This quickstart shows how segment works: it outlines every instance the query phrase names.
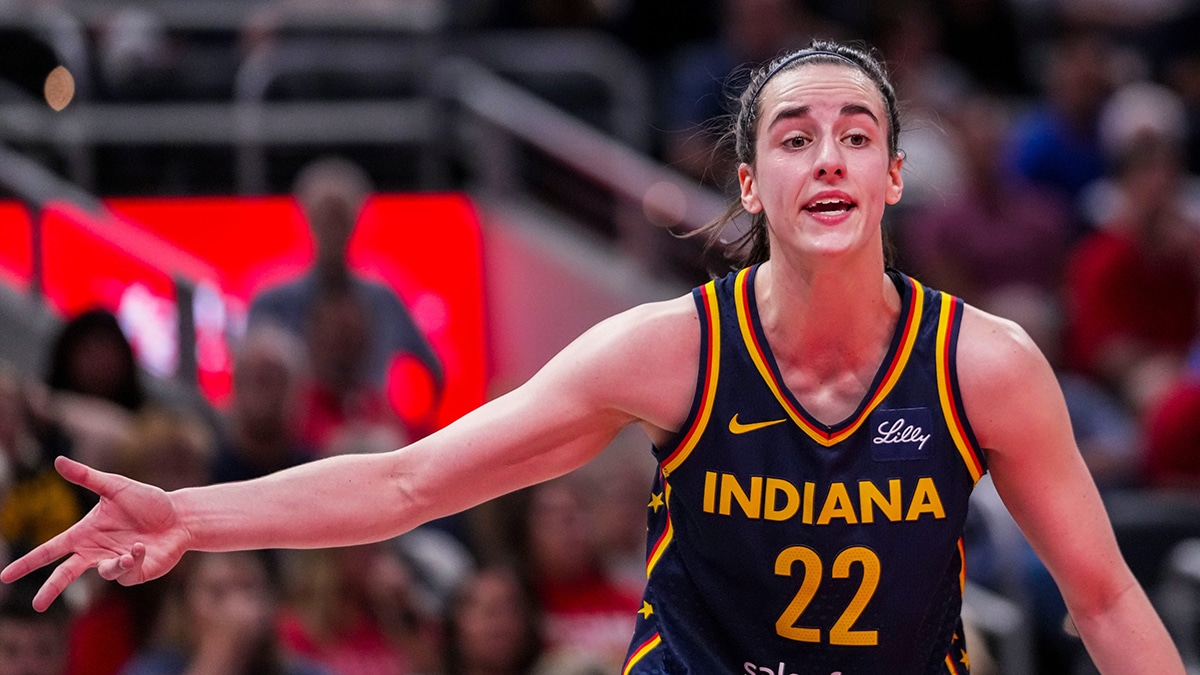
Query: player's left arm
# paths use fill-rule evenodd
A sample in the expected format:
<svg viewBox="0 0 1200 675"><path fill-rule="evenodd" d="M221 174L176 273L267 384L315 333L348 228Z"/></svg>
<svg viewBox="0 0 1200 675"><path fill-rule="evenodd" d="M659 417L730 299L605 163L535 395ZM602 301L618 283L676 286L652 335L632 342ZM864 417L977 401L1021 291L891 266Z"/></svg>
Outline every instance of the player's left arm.
<svg viewBox="0 0 1200 675"><path fill-rule="evenodd" d="M958 375L966 414L985 453L996 488L1013 517L1054 578L1091 657L1102 673L1185 673L1181 659L1165 627L1123 559L1099 493L1075 443L1063 395L1051 367L1028 335L1013 323L968 307L964 315L958 348Z"/></svg>

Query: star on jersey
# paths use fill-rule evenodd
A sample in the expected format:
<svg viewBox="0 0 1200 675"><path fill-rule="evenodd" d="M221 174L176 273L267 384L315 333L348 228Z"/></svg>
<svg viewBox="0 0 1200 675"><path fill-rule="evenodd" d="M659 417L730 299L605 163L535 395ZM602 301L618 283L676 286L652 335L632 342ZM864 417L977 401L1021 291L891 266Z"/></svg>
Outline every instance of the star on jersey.
<svg viewBox="0 0 1200 675"><path fill-rule="evenodd" d="M642 608L638 612L644 619L648 619L654 612L653 608L647 601L643 601Z"/></svg>
<svg viewBox="0 0 1200 675"><path fill-rule="evenodd" d="M662 493L653 493L650 501L648 507L652 509L656 514L659 508L665 506L663 499Z"/></svg>

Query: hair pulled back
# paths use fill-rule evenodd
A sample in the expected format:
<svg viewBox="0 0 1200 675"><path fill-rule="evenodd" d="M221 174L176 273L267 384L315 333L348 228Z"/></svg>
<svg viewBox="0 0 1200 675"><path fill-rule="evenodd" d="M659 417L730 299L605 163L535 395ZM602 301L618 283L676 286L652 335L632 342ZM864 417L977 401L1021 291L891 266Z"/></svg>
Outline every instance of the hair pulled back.
<svg viewBox="0 0 1200 675"><path fill-rule="evenodd" d="M869 77L882 95L886 109L888 150L892 158L899 157L898 139L900 130L899 114L896 93L881 60L873 49L864 45L845 44L826 40L814 40L809 46L783 55L752 71L745 87L737 97L725 139L733 145L735 164L753 165L761 106L759 99L766 85L777 75L806 65L821 64L840 64L855 67ZM727 256L734 269L766 261L770 255L766 214L750 214L750 226L747 231L729 244ZM716 246L721 233L729 223L746 214L739 198L735 199L721 216L696 232L709 238L708 247Z"/></svg>

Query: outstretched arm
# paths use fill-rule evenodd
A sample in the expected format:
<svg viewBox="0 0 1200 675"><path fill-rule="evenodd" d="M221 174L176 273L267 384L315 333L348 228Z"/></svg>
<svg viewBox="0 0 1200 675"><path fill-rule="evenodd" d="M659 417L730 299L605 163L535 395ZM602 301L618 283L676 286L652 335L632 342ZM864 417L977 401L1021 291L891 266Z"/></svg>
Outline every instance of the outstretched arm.
<svg viewBox="0 0 1200 675"><path fill-rule="evenodd" d="M676 428L686 415L694 390L700 339L695 308L689 297L639 307L600 323L566 348L523 386L480 407L441 431L391 453L340 456L306 464L255 480L167 492L63 459L57 465L66 478L98 493L102 501L82 521L6 568L0 576L5 583L65 557L35 598L35 607L43 609L88 568L96 566L101 576L128 585L159 577L172 568L187 549L215 551L263 548L314 548L355 544L389 538L430 520L462 510L511 491L567 473L599 453L624 426L637 421L653 436Z"/></svg>
<svg viewBox="0 0 1200 675"><path fill-rule="evenodd" d="M1075 444L1065 404L1052 369L1026 334L1014 324L969 308L964 317L958 352L959 376L966 410L981 445L985 448L994 483L1011 514L1055 580L1092 659L1102 673L1184 673L1182 661L1166 629L1122 557L1100 496Z"/></svg>

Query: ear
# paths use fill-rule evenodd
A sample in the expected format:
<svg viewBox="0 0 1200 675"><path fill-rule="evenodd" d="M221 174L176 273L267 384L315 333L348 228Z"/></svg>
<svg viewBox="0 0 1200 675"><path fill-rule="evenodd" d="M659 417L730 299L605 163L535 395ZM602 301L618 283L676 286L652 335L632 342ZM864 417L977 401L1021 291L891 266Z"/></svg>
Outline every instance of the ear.
<svg viewBox="0 0 1200 675"><path fill-rule="evenodd" d="M756 187L756 183L752 167L745 163L741 163L738 168L738 177L740 189L740 199L743 207L747 213L754 214L760 213L763 209L762 204L757 194Z"/></svg>
<svg viewBox="0 0 1200 675"><path fill-rule="evenodd" d="M902 152L899 156L891 161L888 171L888 185L885 195L886 204L893 205L899 202L901 198L903 190L902 166L904 161L904 156Z"/></svg>

